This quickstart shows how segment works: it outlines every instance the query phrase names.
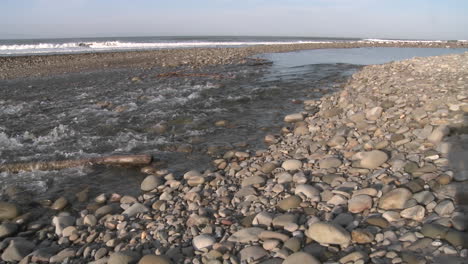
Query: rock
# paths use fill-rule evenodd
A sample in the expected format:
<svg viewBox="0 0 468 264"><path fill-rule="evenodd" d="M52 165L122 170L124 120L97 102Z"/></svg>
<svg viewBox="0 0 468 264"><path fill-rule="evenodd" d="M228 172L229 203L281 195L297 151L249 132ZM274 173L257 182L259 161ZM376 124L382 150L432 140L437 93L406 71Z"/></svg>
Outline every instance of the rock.
<svg viewBox="0 0 468 264"><path fill-rule="evenodd" d="M363 244L372 243L374 240L374 236L370 231L363 229L356 229L351 232L351 236L353 241L359 244Z"/></svg>
<svg viewBox="0 0 468 264"><path fill-rule="evenodd" d="M243 180L241 186L243 187L251 185L262 185L267 181L262 177L257 175L253 175L255 176L248 177Z"/></svg>
<svg viewBox="0 0 468 264"><path fill-rule="evenodd" d="M383 109L382 107L375 107L366 111L366 119L373 121L378 120L380 117L382 113Z"/></svg>
<svg viewBox="0 0 468 264"><path fill-rule="evenodd" d="M443 238L441 239L445 238L446 235L449 230L450 229L446 227L438 224L434 224L430 223L432 224L424 224L422 227L421 232L424 236L429 237L434 239Z"/></svg>
<svg viewBox="0 0 468 264"><path fill-rule="evenodd" d="M264 229L256 227L251 227L249 228L245 228L238 231L231 235L228 239L228 241L242 243L246 243L258 241L260 233L264 231Z"/></svg>
<svg viewBox="0 0 468 264"><path fill-rule="evenodd" d="M286 226L291 224L295 224L297 220L297 216L292 214L282 214L275 217L272 222L273 226L276 227L284 228Z"/></svg>
<svg viewBox="0 0 468 264"><path fill-rule="evenodd" d="M290 171L298 170L302 168L302 162L300 160L290 159L291 160L287 160L282 163L282 168L284 168L286 170L292 170Z"/></svg>
<svg viewBox="0 0 468 264"><path fill-rule="evenodd" d="M276 170L276 164L269 162L266 163L262 165L264 166L261 167L261 171L266 174L267 174L271 173L275 168Z"/></svg>
<svg viewBox="0 0 468 264"><path fill-rule="evenodd" d="M313 200L314 202L316 199L320 199L320 194L319 190L314 187L310 185L304 184L299 184L301 185L297 185L295 189L295 195L299 195L301 194L305 196L305 197Z"/></svg>
<svg viewBox="0 0 468 264"><path fill-rule="evenodd" d="M149 175L142 181L141 186L141 190L144 191L151 191L155 189L163 183L162 178L154 175Z"/></svg>
<svg viewBox="0 0 468 264"><path fill-rule="evenodd" d="M138 263L139 264L172 264L172 262L168 258L164 256L150 255L146 255L140 259Z"/></svg>
<svg viewBox="0 0 468 264"><path fill-rule="evenodd" d="M341 166L342 162L340 159L331 157L329 158L327 158L320 160L319 165L321 169L336 168L340 166Z"/></svg>
<svg viewBox="0 0 468 264"><path fill-rule="evenodd" d="M86 215L83 219L83 224L93 227L94 226L97 224L97 218L93 215L90 214Z"/></svg>
<svg viewBox="0 0 468 264"><path fill-rule="evenodd" d="M423 191L421 192L415 193L413 196L414 199L420 204L426 205L433 201L435 198L431 191Z"/></svg>
<svg viewBox="0 0 468 264"><path fill-rule="evenodd" d="M277 207L284 211L288 211L287 210L299 207L299 206L302 201L302 200L299 196L295 195L294 195L279 201Z"/></svg>
<svg viewBox="0 0 468 264"><path fill-rule="evenodd" d="M112 213L114 210L115 209L111 206L109 205L105 205L100 207L95 211L95 216L98 218L100 218L105 215Z"/></svg>
<svg viewBox="0 0 468 264"><path fill-rule="evenodd" d="M373 202L371 197L367 195L363 194L364 195L358 195L354 196L349 200L348 201L348 211L352 213L359 213L364 211L365 210L372 208L372 206Z"/></svg>
<svg viewBox="0 0 468 264"><path fill-rule="evenodd" d="M61 210L67 206L68 202L66 198L64 197L60 197L52 204L50 208L54 210L60 211Z"/></svg>
<svg viewBox="0 0 468 264"><path fill-rule="evenodd" d="M190 186L197 186L203 184L205 182L205 178L202 176L194 176L187 180L187 184Z"/></svg>
<svg viewBox="0 0 468 264"><path fill-rule="evenodd" d="M8 237L12 235L17 231L18 227L16 224L12 223L4 222L6 223L1 224L0 227L0 239L2 239L6 237Z"/></svg>
<svg viewBox="0 0 468 264"><path fill-rule="evenodd" d="M372 150L374 151L365 152L361 153L361 159L359 163L359 167L369 169L374 169L378 167L384 163L388 160L388 156L385 152L378 150Z"/></svg>
<svg viewBox="0 0 468 264"><path fill-rule="evenodd" d="M124 252L119 252L111 253L107 262L107 264L130 264L137 263L137 262L140 257L140 255L138 253L129 251L122 251Z"/></svg>
<svg viewBox="0 0 468 264"><path fill-rule="evenodd" d="M427 139L430 142L436 145L442 142L443 138L449 133L449 129L447 126L443 125L444 126L440 126L433 130L432 132Z"/></svg>
<svg viewBox="0 0 468 264"><path fill-rule="evenodd" d="M243 249L239 252L240 258L242 263L249 263L258 261L267 256L268 256L268 252L261 247L259 246L250 246Z"/></svg>
<svg viewBox="0 0 468 264"><path fill-rule="evenodd" d="M368 224L380 227L381 228L387 228L389 226L389 222L384 218L379 216L372 216L368 218L367 217L366 221Z"/></svg>
<svg viewBox="0 0 468 264"><path fill-rule="evenodd" d="M378 207L386 210L399 209L404 209L406 204L408 200L412 198L412 194L408 189L404 188L397 188L385 194L380 198L379 202Z"/></svg>
<svg viewBox="0 0 468 264"><path fill-rule="evenodd" d="M78 233L78 232L75 226L69 226L65 228L64 228L62 232L62 236L65 237L69 237L73 235L77 235Z"/></svg>
<svg viewBox="0 0 468 264"><path fill-rule="evenodd" d="M67 215L60 215L58 216L54 216L52 220L52 223L55 227L55 234L59 236L63 235L62 234L63 229L67 228L66 227L74 225L75 221L75 218L71 216Z"/></svg>
<svg viewBox="0 0 468 264"><path fill-rule="evenodd" d="M70 258L75 256L75 250L71 248L66 248L64 249L55 255L50 258L49 262L52 263L60 263L64 261L65 259Z"/></svg>
<svg viewBox="0 0 468 264"><path fill-rule="evenodd" d="M304 119L304 115L303 117L302 113L293 113L295 114L290 114L286 116L285 115L284 121L289 123L293 123L301 121L305 120Z"/></svg>
<svg viewBox="0 0 468 264"><path fill-rule="evenodd" d="M301 248L301 241L300 239L296 237L293 237L289 239L284 243L284 248L286 248L292 251L293 252L298 252Z"/></svg>
<svg viewBox="0 0 468 264"><path fill-rule="evenodd" d="M140 213L144 213L149 211L149 209L145 206L142 204L138 203L134 203L134 204L125 210L122 214L131 217L136 215Z"/></svg>
<svg viewBox="0 0 468 264"><path fill-rule="evenodd" d="M452 201L450 200L443 200L445 201L441 201L434 209L434 210L439 216L443 217L447 217L451 215L454 212L455 208L455 207Z"/></svg>
<svg viewBox="0 0 468 264"><path fill-rule="evenodd" d="M468 233L462 232L455 230L449 230L445 236L444 238L451 244L456 247L459 247L468 248Z"/></svg>
<svg viewBox="0 0 468 264"><path fill-rule="evenodd" d="M316 241L322 244L334 244L341 245L345 246L349 244L351 240L351 237L348 231L341 227L331 223L321 222L317 222L310 225L306 233L307 236Z"/></svg>
<svg viewBox="0 0 468 264"><path fill-rule="evenodd" d="M424 219L425 213L425 209L423 206L417 205L403 210L400 213L400 214L403 218L410 219L420 222Z"/></svg>
<svg viewBox="0 0 468 264"><path fill-rule="evenodd" d="M307 253L303 252L297 252L290 255L284 260L282 264L299 264L297 263L304 264L321 264L321 262L319 261L313 256Z"/></svg>
<svg viewBox="0 0 468 264"><path fill-rule="evenodd" d="M199 172L195 170L191 170L191 171L186 172L183 177L186 181L187 180L193 177L202 177L203 175Z"/></svg>
<svg viewBox="0 0 468 264"><path fill-rule="evenodd" d="M356 263L356 261L361 260L367 260L368 257L367 254L361 251L357 251L350 253L340 259L339 262L343 264L353 262L351 263ZM363 261L362 263L364 263Z"/></svg>
<svg viewBox="0 0 468 264"><path fill-rule="evenodd" d="M289 238L290 237L286 235L278 232L270 231L264 231L260 233L258 237L262 240L264 241L272 239L278 240L284 242L288 240Z"/></svg>
<svg viewBox="0 0 468 264"><path fill-rule="evenodd" d="M328 146L333 147L343 146L346 142L346 139L342 136L334 136L334 137L330 139L327 143Z"/></svg>
<svg viewBox="0 0 468 264"><path fill-rule="evenodd" d="M19 210L17 206L11 203L4 202L0 202L0 220L8 220L16 218L19 214Z"/></svg>
<svg viewBox="0 0 468 264"><path fill-rule="evenodd" d="M199 235L193 238L192 243L195 249L198 250L204 249L206 248L210 248L216 241L212 236L205 234L201 234L203 235Z"/></svg>
<svg viewBox="0 0 468 264"><path fill-rule="evenodd" d="M272 223L273 221L273 217L270 213L266 212L259 212L254 218L252 222L252 225L257 226L269 227Z"/></svg>
<svg viewBox="0 0 468 264"><path fill-rule="evenodd" d="M10 262L19 261L21 260L30 253L32 252L35 246L33 243L22 239L17 239L19 240L11 240L8 246L3 252L1 256L2 260L5 261Z"/></svg>

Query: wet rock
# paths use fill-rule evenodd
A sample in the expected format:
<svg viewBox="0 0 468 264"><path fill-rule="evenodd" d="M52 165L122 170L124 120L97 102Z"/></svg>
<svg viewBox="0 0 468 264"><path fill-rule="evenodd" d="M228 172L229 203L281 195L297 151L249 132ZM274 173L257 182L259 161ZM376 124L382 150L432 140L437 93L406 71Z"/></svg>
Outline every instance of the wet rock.
<svg viewBox="0 0 468 264"><path fill-rule="evenodd" d="M375 107L366 111L366 119L373 121L378 120L380 117L382 113L383 109L382 107Z"/></svg>
<svg viewBox="0 0 468 264"><path fill-rule="evenodd" d="M440 126L433 130L433 131L429 136L427 139L428 139L428 141L434 144L439 144L443 139L449 133L449 129L447 126L443 125L444 126Z"/></svg>
<svg viewBox="0 0 468 264"><path fill-rule="evenodd" d="M450 229L446 227L438 224L424 224L422 227L421 232L424 236L429 237L435 239L440 238L444 238L449 230Z"/></svg>
<svg viewBox="0 0 468 264"><path fill-rule="evenodd" d="M363 244L372 243L374 240L374 236L370 231L363 229L356 229L351 232L352 241L353 241L359 244Z"/></svg>
<svg viewBox="0 0 468 264"><path fill-rule="evenodd" d="M304 120L304 115L303 117L302 113L297 113L293 114L290 114L286 116L285 115L284 121L289 123L293 123L298 122Z"/></svg>
<svg viewBox="0 0 468 264"><path fill-rule="evenodd" d="M65 259L74 257L76 252L75 251L74 249L70 248L66 248L51 257L50 258L49 262L52 263L60 263L64 261L65 261Z"/></svg>
<svg viewBox="0 0 468 264"><path fill-rule="evenodd" d="M303 195L307 198L314 200L317 198L318 200L320 196L320 192L314 187L310 185L304 184L299 184L301 185L297 185L294 193L296 194L294 195Z"/></svg>
<svg viewBox="0 0 468 264"><path fill-rule="evenodd" d="M386 228L390 225L388 221L384 218L379 216L372 216L368 218L367 217L366 221L368 224L380 227L381 228Z"/></svg>
<svg viewBox="0 0 468 264"><path fill-rule="evenodd" d="M134 203L134 204L125 210L122 214L131 217L136 215L140 213L144 213L149 211L149 210L145 205L138 203Z"/></svg>
<svg viewBox="0 0 468 264"><path fill-rule="evenodd" d="M50 208L54 210L60 211L61 210L67 206L68 202L66 198L65 197L61 197L54 201Z"/></svg>
<svg viewBox="0 0 468 264"><path fill-rule="evenodd" d="M143 180L140 187L142 191L151 191L155 189L162 184L162 178L154 175L149 175Z"/></svg>
<svg viewBox="0 0 468 264"><path fill-rule="evenodd" d="M107 262L107 264L128 264L137 263L138 259L139 261L140 256L138 253L129 251L125 251L121 252L117 252L111 253Z"/></svg>
<svg viewBox="0 0 468 264"><path fill-rule="evenodd" d="M378 206L383 209L388 210L397 209L401 209L405 208L407 201L412 198L412 194L408 189L404 188L397 188L385 194L380 198Z"/></svg>
<svg viewBox="0 0 468 264"><path fill-rule="evenodd" d="M283 264L294 264L298 263L305 264L320 264L321 262L319 261L313 256L305 252L297 252L288 256L283 262Z"/></svg>
<svg viewBox="0 0 468 264"><path fill-rule="evenodd" d="M244 179L242 182L241 186L243 187L251 185L261 185L265 183L266 181L263 177L256 175L249 177Z"/></svg>
<svg viewBox="0 0 468 264"><path fill-rule="evenodd" d="M344 264L345 263L349 263L351 262L356 263L356 261L361 260L366 261L368 257L369 256L365 253L361 251L357 251L350 253L340 259L339 262ZM363 261L362 263L364 263Z"/></svg>
<svg viewBox="0 0 468 264"><path fill-rule="evenodd" d="M7 222L0 225L0 239L11 236L17 231L18 227L16 224L12 223L9 223Z"/></svg>
<svg viewBox="0 0 468 264"><path fill-rule="evenodd" d="M75 218L71 216L67 215L61 215L53 217L52 222L55 227L55 234L59 236L63 235L62 234L63 229L67 228L66 227L74 225L75 221Z"/></svg>
<svg viewBox="0 0 468 264"><path fill-rule="evenodd" d="M20 261L34 249L35 245L31 242L21 239L17 239L19 240L11 240L8 246L3 252L1 256L2 260L5 261L9 262Z"/></svg>
<svg viewBox="0 0 468 264"><path fill-rule="evenodd" d="M266 174L267 174L271 173L275 168L276 170L276 164L270 162L263 164L263 166L261 167L261 171Z"/></svg>
<svg viewBox="0 0 468 264"><path fill-rule="evenodd" d="M306 235L312 239L322 244L328 244L347 245L350 243L351 239L350 233L341 227L331 223L321 222L316 222L309 226Z"/></svg>
<svg viewBox="0 0 468 264"><path fill-rule="evenodd" d="M17 206L11 203L4 202L0 202L0 220L7 220L12 219L18 216L19 214L19 210Z"/></svg>

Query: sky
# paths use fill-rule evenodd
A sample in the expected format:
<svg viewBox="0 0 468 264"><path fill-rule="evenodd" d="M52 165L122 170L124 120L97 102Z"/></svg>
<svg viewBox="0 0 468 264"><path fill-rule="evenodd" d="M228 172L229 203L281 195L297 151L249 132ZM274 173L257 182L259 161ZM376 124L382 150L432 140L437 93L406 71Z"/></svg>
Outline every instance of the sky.
<svg viewBox="0 0 468 264"><path fill-rule="evenodd" d="M157 36L189 36L204 35L241 36L278 36L343 37L372 38L468 40L468 0L462 0L171 0L11 0L0 0L0 38L45 38L78 37Z"/></svg>

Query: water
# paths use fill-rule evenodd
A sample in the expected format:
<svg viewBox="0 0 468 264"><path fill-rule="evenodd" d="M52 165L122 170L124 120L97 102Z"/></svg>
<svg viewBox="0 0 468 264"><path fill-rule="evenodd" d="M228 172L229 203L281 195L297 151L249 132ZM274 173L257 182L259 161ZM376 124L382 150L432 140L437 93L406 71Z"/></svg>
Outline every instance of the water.
<svg viewBox="0 0 468 264"><path fill-rule="evenodd" d="M195 71L180 67L181 72L201 74L206 76L161 78L162 70L105 70L87 73L76 73L44 78L34 78L0 81L0 163L5 163L83 158L119 154L150 154L163 161L178 175L192 168L205 169L210 168L210 160L228 149L253 150L266 147L261 143L265 134L278 132L285 114L301 111L302 106L295 101L317 98L340 89L349 76L366 64L383 63L393 60L414 57L464 52L468 49L429 49L361 48L348 49L314 50L280 54L267 54L259 56L272 61L271 65L236 65L209 67ZM0 173L2 188L14 185L31 190L38 197L50 197L62 192L74 192L90 185L95 193L102 192L138 193L139 184L144 176L136 169L93 167L47 172L26 172L18 174ZM168 129L162 135L153 128L158 124L165 124ZM220 120L227 120L227 127L218 127L213 124ZM188 154L182 150L192 149Z"/></svg>
<svg viewBox="0 0 468 264"><path fill-rule="evenodd" d="M194 37L186 36L184 37L124 37L102 38L77 38L55 39L24 39L0 40L0 56L11 56L41 54L61 54L74 53L97 52L140 50L150 50L155 49L178 48L211 47L237 47L255 45L266 45L289 44L306 43L329 42L356 41L360 39L346 38L331 38L309 37L259 37L239 36L235 37L231 36L218 36Z"/></svg>

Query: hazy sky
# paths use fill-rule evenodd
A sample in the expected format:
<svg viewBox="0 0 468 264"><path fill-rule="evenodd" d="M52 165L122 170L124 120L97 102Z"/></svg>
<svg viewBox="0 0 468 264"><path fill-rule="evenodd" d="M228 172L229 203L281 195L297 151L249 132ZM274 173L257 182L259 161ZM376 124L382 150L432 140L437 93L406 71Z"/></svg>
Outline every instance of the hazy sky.
<svg viewBox="0 0 468 264"><path fill-rule="evenodd" d="M0 38L75 37L117 36L234 35L313 36L338 37L388 38L457 39L468 39L468 0L279 0L118 0L0 0Z"/></svg>

